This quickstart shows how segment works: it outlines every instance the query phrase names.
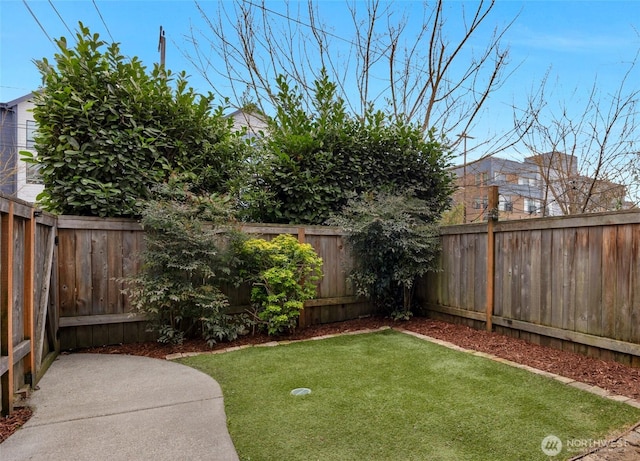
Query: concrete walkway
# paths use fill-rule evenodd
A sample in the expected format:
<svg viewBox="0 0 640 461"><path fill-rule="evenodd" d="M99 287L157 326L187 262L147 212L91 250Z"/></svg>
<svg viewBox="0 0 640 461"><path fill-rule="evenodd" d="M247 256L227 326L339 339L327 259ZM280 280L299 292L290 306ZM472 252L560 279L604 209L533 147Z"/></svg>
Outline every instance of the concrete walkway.
<svg viewBox="0 0 640 461"><path fill-rule="evenodd" d="M0 460L123 461L146 459L157 461L192 460L237 461L238 457L227 429L221 389L217 382L210 377L194 369L168 361L132 356L93 354L74 354L59 356L38 384L39 388L30 398L29 404L34 410L34 414L27 424L0 445Z"/></svg>

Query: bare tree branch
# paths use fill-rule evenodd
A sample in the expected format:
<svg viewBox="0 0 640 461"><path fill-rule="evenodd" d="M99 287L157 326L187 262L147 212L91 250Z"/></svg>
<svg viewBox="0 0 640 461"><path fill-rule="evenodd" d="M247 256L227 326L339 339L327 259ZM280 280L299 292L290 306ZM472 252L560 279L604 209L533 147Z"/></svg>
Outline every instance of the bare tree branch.
<svg viewBox="0 0 640 461"><path fill-rule="evenodd" d="M424 15L421 19L411 15L408 4L391 4L383 8L379 0L348 3L351 27L334 32L321 17L318 5L309 0L307 8L293 8L287 2L285 13L275 11L263 0L236 0L218 3L217 12L212 12L209 3L196 4L207 25L207 31L192 30L189 39L192 51L182 51L201 74L218 90L207 75L212 72L224 77L234 96L247 94L263 111L272 104L274 83L277 75L283 74L302 90L325 68L341 92L341 96L353 111L362 113L369 104L419 124L424 131L432 129L448 137L453 147L459 142L458 133L471 130L492 93L503 84L509 51L501 45L502 38L513 22L496 29L479 52L470 43L487 28L495 4L494 0L461 5L459 13L454 10L455 6L442 0L423 4ZM454 21L452 15L460 14L461 21ZM494 142L495 147L504 146L506 142Z"/></svg>
<svg viewBox="0 0 640 461"><path fill-rule="evenodd" d="M538 174L545 186L545 201L552 195L554 205L563 214L572 214L611 210L630 206L628 200L637 205L637 173L639 164L638 143L640 139L640 121L638 111L640 99L640 90L630 87L630 76L638 61L636 56L615 91L610 94L601 94L597 79L593 83L580 110L572 114L569 104L563 103L555 111L543 102L549 98L545 89L546 79L541 85L538 93L530 99L530 110L520 121L527 131L522 133L524 144L533 157L538 169ZM570 97L574 106L581 99L576 89Z"/></svg>

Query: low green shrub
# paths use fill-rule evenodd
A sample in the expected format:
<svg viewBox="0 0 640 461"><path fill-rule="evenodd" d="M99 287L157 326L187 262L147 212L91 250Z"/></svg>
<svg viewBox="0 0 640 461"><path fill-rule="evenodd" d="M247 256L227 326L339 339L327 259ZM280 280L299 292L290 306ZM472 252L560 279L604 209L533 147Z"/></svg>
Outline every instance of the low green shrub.
<svg viewBox="0 0 640 461"><path fill-rule="evenodd" d="M270 335L280 334L294 328L305 301L316 296L316 285L322 276L322 260L309 244L300 243L292 235L280 235L269 241L258 239L249 239L240 243L239 253L243 266L241 276L252 285L251 300L255 318L265 327Z"/></svg>

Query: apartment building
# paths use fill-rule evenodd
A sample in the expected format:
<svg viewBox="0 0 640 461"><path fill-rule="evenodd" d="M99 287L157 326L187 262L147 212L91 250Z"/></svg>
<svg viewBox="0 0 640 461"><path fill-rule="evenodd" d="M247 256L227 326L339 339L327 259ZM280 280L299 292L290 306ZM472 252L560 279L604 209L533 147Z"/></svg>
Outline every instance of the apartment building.
<svg viewBox="0 0 640 461"><path fill-rule="evenodd" d="M458 188L453 197L454 204L464 204L464 222L479 222L487 219L488 193L488 186L499 186L499 219L523 219L533 217L575 214L623 209L629 205L625 202L626 188L622 185L581 175L578 172L576 157L558 152L551 152L527 157L522 162L496 157L486 157L454 168Z"/></svg>

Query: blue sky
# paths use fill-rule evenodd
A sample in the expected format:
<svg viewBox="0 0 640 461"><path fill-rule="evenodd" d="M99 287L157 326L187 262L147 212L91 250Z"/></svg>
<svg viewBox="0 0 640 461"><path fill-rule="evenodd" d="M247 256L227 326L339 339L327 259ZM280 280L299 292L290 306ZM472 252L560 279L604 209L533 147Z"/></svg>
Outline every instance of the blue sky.
<svg viewBox="0 0 640 461"><path fill-rule="evenodd" d="M487 132L498 131L511 122L512 106L524 107L528 96L548 71L552 85L548 94L550 106L559 106L561 102L578 103L597 79L599 91L605 94L616 90L640 48L640 1L499 1L489 20L490 26L501 27L519 14L502 42L510 47L510 66L512 73L504 86L493 96L473 135L481 139ZM35 16L50 38L70 37L67 27L75 32L79 20L106 40L119 42L124 55L139 57L149 68L160 59L157 51L159 27L164 26L167 38L167 67L175 71L185 70L191 75L190 84L203 93L210 89L177 48L187 49L189 45L185 38L191 27L203 28L202 19L193 1L185 0L128 1L122 0L26 0L34 15L29 12L23 0L0 0L0 102L7 102L37 88L40 78L32 60L53 57L55 47L36 21ZM347 14L342 1L325 1L320 4L329 28L337 35L344 33L341 22ZM213 15L217 9L217 1L204 0L199 3ZM421 2L398 2L399 7L422 8ZM634 70L632 81L640 86L640 66ZM280 2L274 1L266 4L275 9L281 7ZM448 2L452 7L459 2Z"/></svg>

